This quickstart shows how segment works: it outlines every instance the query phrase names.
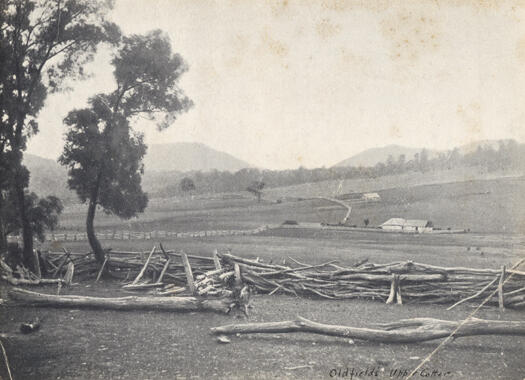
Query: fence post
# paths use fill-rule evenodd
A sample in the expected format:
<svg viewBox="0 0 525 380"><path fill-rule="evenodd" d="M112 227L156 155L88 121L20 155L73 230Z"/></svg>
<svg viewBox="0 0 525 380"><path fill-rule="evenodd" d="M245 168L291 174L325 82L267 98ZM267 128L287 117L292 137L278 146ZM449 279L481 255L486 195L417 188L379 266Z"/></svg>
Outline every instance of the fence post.
<svg viewBox="0 0 525 380"><path fill-rule="evenodd" d="M504 311L505 307L504 306L504 294L503 287L506 270L506 268L504 264L501 268L501 275L499 280L498 289L498 299L499 307L500 311Z"/></svg>
<svg viewBox="0 0 525 380"><path fill-rule="evenodd" d="M187 255L183 252L181 252L181 256L184 267L187 280L188 288L193 295L195 292L195 286L192 271Z"/></svg>

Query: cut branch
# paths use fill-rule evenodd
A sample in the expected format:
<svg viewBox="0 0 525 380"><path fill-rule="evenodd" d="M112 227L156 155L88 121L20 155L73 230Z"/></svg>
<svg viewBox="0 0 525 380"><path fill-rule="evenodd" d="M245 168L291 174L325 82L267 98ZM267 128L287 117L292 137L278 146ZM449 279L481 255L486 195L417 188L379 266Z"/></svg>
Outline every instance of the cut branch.
<svg viewBox="0 0 525 380"><path fill-rule="evenodd" d="M150 253L144 265L139 273L132 283L132 285L133 285L137 284L144 274L150 262L151 258L154 253L156 249L155 245L150 252Z"/></svg>
<svg viewBox="0 0 525 380"><path fill-rule="evenodd" d="M475 294L469 297L463 299L457 302L453 305L446 309L449 310L467 301L475 298L479 296L491 286L498 280L498 277L496 277L478 292Z"/></svg>

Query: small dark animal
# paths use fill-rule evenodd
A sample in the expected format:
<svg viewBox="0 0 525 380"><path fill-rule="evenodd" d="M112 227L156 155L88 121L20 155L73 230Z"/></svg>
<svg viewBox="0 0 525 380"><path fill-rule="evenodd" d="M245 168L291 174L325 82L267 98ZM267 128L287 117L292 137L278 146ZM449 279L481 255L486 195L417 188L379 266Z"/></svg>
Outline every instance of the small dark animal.
<svg viewBox="0 0 525 380"><path fill-rule="evenodd" d="M34 321L25 323L21 323L20 328L21 333L26 334L32 333L39 330L41 325L40 326L40 322L38 318L37 317Z"/></svg>

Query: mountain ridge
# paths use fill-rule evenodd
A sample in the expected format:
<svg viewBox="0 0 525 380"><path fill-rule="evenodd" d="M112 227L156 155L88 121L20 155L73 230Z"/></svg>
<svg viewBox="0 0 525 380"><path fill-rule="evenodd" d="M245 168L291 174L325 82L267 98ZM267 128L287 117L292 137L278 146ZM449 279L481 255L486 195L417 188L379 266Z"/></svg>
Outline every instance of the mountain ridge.
<svg viewBox="0 0 525 380"><path fill-rule="evenodd" d="M202 143L186 142L177 142L175 143L153 144L149 146L144 161L144 166L146 171L154 171L158 172L173 171L183 172L196 171L209 171L214 170L235 172L241 169L254 166L228 153L214 149Z"/></svg>
<svg viewBox="0 0 525 380"><path fill-rule="evenodd" d="M447 153L454 149L458 149L459 153L463 155L474 152L478 147L487 148L498 149L500 143L509 143L512 139L495 139L491 140L488 139L475 141L446 150L436 150L419 147L421 148L402 146L404 145L391 144L384 146L370 148L349 157L336 163L333 167L346 167L350 166L359 167L371 167L381 162L384 163L391 154L395 161L404 153L406 161L413 159L414 155L421 152L424 149L426 150L430 159L435 157L441 153Z"/></svg>
<svg viewBox="0 0 525 380"><path fill-rule="evenodd" d="M380 162L385 162L391 154L395 161L399 156L404 155L407 161L412 159L416 153L420 153L424 148L418 148L410 147L394 144L390 144L385 146L369 148L363 151L338 162L332 167L345 167L349 166L360 167L371 167ZM430 159L437 155L439 151L426 149Z"/></svg>

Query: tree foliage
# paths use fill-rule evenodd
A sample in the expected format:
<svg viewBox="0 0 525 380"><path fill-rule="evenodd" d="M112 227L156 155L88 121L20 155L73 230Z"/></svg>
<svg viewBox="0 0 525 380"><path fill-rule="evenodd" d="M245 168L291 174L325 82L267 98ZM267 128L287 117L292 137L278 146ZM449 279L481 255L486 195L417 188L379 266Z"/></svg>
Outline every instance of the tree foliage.
<svg viewBox="0 0 525 380"><path fill-rule="evenodd" d="M0 175L10 179L0 184L3 191L14 191L24 239L24 255L28 261L32 256L33 231L31 227L30 209L26 209L26 190L30 176L21 162L29 138L38 132L37 116L48 94L62 90L70 84L69 80L83 78L88 74L84 70L85 64L92 59L100 42L117 42L120 34L116 26L104 18L113 2L106 0L2 0L0 6L0 162L8 162L7 176L3 167Z"/></svg>
<svg viewBox="0 0 525 380"><path fill-rule="evenodd" d="M160 31L155 31L142 35L134 35L123 37L112 60L116 89L108 94L99 94L89 99L89 107L71 111L64 121L68 128L65 148L58 161L68 168L70 188L76 191L81 201L89 203L86 224L89 242L98 260L103 262L104 252L95 235L93 223L97 205L107 213L114 214L122 218L129 218L144 210L147 204L147 195L142 191L141 182L143 171L142 159L146 151L142 134L133 131L131 124L135 117L142 116L154 121L159 129L167 128L181 112L187 111L192 104L179 87L178 79L188 69L180 55L172 53L170 39Z"/></svg>
<svg viewBox="0 0 525 380"><path fill-rule="evenodd" d="M194 182L191 178L187 177L184 177L180 182L180 188L183 193L187 193L191 191L195 190L195 186Z"/></svg>
<svg viewBox="0 0 525 380"><path fill-rule="evenodd" d="M109 1L54 0L4 0L0 31L2 59L0 105L1 118L4 143L9 144L12 151L24 151L28 137L38 132L38 123L36 117L43 106L47 94L62 90L68 85L67 79L77 79L86 77L84 69L86 63L92 60L99 42L115 42L119 37L119 30L115 25L106 21L103 15L108 11Z"/></svg>
<svg viewBox="0 0 525 380"><path fill-rule="evenodd" d="M254 181L245 189L249 192L253 194L257 197L258 202L262 201L261 200L262 195L262 191L265 186L265 183L261 181Z"/></svg>
<svg viewBox="0 0 525 380"><path fill-rule="evenodd" d="M69 175L68 184L71 189L76 191L81 201L85 202L91 199L94 191L98 192L97 205L101 206L106 213L111 214L124 218L130 218L143 211L147 204L147 197L141 187L141 176L144 171L141 162L146 150L142 135L134 132L130 129L129 122L121 115L114 115L103 102L94 97L91 101L91 108L72 112L66 117L65 122L69 129L66 135L66 142L63 153L59 159L62 164L69 165ZM107 127L110 122L112 127Z"/></svg>
<svg viewBox="0 0 525 380"><path fill-rule="evenodd" d="M58 226L59 216L63 210L63 205L59 198L53 196L49 196L44 198L40 198L33 192L26 192L25 200L29 218L33 232L38 239L43 242L45 239L45 231L54 229ZM3 223L1 228L2 236L0 236L4 249L7 245L7 235L12 234L17 234L21 231L22 227L18 213L13 193L5 192L2 196L2 200L6 205L1 209L2 215L1 219Z"/></svg>

